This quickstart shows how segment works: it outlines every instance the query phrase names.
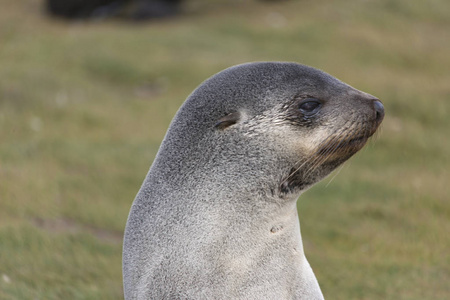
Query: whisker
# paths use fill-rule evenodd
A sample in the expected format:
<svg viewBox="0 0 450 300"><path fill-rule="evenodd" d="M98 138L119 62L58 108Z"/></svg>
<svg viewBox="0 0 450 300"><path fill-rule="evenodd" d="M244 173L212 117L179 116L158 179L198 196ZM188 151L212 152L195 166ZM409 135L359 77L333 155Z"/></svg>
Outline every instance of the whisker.
<svg viewBox="0 0 450 300"><path fill-rule="evenodd" d="M312 157L303 161L301 159L300 161L295 164L297 164L301 162L303 163L289 174L289 175L283 182L283 183L290 178L299 170L307 164L308 162L313 161L314 161L314 157L317 155L313 155ZM333 135L329 135L324 141L322 141L318 148L323 148L323 146L325 143L329 143L333 141ZM317 154L319 150L314 153Z"/></svg>
<svg viewBox="0 0 450 300"><path fill-rule="evenodd" d="M297 176L296 181L308 182L309 177L314 180L313 176L325 162L329 161L340 149L343 149L343 155L349 154L353 154L353 143L358 143L358 139L363 138L368 138L371 134L371 127L367 126L366 122L357 122L353 121L351 122L346 122L341 128L330 134L317 146L317 150L308 158L302 159L295 163L288 176L281 181L280 186L281 187L285 186L293 176ZM328 186L343 168L343 164L333 176L327 185ZM299 173L299 171L304 169L306 170Z"/></svg>
<svg viewBox="0 0 450 300"><path fill-rule="evenodd" d="M317 151L313 163L309 169L305 172L305 177L309 177L310 175L311 174L317 170L317 168L330 158L336 151L340 146L342 142L345 139L335 140L337 139L332 139L332 143L329 143L329 144L326 151L325 152L318 155L320 150Z"/></svg>
<svg viewBox="0 0 450 300"><path fill-rule="evenodd" d="M344 164L343 164L337 169L335 173L326 185L325 187L327 188L336 177L343 169L346 164L345 162Z"/></svg>

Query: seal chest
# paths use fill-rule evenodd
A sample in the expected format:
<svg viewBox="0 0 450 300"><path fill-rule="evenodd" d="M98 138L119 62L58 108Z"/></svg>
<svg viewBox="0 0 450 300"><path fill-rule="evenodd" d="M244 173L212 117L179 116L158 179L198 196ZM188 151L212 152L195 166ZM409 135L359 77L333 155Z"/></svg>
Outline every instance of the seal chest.
<svg viewBox="0 0 450 300"><path fill-rule="evenodd" d="M319 181L361 149L377 129L384 117L384 107L378 99L356 89L317 69L293 63L265 62L240 65L224 70L205 81L188 97L173 119L154 161L131 208L125 232L123 252L124 293L126 299L323 299L318 283L304 254L296 206L297 199L303 191Z"/></svg>

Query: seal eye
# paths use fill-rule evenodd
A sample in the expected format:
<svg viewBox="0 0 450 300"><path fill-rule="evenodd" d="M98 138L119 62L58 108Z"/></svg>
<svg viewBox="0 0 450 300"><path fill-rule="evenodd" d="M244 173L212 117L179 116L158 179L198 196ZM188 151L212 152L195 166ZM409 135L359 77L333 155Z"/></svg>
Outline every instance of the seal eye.
<svg viewBox="0 0 450 300"><path fill-rule="evenodd" d="M306 98L299 104L299 108L302 113L309 115L316 113L319 108L320 108L321 104L322 103L318 100L314 98Z"/></svg>

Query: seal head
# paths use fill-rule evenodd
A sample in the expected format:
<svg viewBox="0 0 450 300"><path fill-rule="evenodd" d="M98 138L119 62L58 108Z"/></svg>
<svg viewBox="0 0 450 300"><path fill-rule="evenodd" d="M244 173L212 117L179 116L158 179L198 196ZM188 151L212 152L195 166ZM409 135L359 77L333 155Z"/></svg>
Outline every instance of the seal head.
<svg viewBox="0 0 450 300"><path fill-rule="evenodd" d="M302 192L320 180L362 148L379 126L384 116L384 108L378 99L356 89L317 69L293 63L266 62L240 65L224 70L202 83L187 99L174 118L150 170L132 206L125 233L123 260L125 299L132 299L323 299L322 294L314 275L304 255L295 201Z"/></svg>

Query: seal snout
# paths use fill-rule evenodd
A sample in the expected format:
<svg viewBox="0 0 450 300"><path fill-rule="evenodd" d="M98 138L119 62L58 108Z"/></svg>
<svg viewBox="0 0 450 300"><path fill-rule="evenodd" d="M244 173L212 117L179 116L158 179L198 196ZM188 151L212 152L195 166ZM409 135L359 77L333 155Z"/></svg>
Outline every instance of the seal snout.
<svg viewBox="0 0 450 300"><path fill-rule="evenodd" d="M382 103L382 102L377 99L373 101L374 108L376 113L376 120L378 124L380 124L384 118L385 113L384 111L384 107Z"/></svg>
<svg viewBox="0 0 450 300"><path fill-rule="evenodd" d="M372 110L372 118L373 118L370 123L372 124L370 127L368 134L366 137L367 138L371 137L377 130L384 118L385 114L384 106L380 100L376 98L372 98L371 100Z"/></svg>

